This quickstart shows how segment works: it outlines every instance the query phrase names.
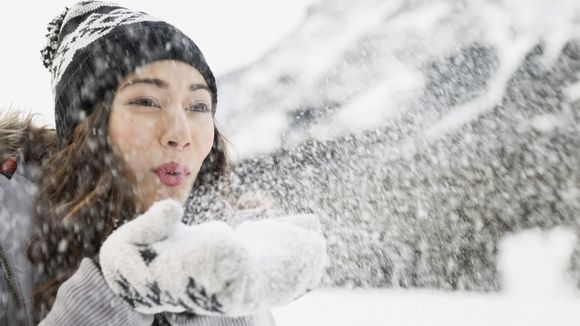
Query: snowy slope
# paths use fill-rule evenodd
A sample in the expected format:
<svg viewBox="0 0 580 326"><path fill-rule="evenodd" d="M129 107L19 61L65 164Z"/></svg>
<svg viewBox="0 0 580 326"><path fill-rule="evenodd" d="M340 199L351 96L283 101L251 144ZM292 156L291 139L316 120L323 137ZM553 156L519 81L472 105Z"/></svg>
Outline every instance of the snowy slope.
<svg viewBox="0 0 580 326"><path fill-rule="evenodd" d="M234 194L257 189L273 197L276 204L286 211L312 211L322 216L333 264L324 284L354 287L409 287L487 291L500 289L497 255L499 239L508 234L530 228L548 229L560 225L579 231L580 191L580 82L580 26L579 3L572 1L444 1L322 1L311 9L301 28L281 42L277 48L253 65L220 79L220 124L237 149L238 166L234 176ZM571 264L576 283L580 277L580 246L576 247Z"/></svg>
<svg viewBox="0 0 580 326"><path fill-rule="evenodd" d="M220 79L221 94L219 120L243 157L256 153L298 143L308 138L325 139L385 125L387 120L396 119L401 111L410 111L409 117L429 121L429 135L470 121L500 102L509 80L528 54L539 44L543 45L540 61L548 67L556 60L566 43L579 35L578 4L574 1L560 0L555 4L550 1L481 1L376 1L329 1L313 6L300 28L281 42L278 47L253 65ZM426 127L423 121L414 121L415 127ZM256 140L255 134L263 136Z"/></svg>
<svg viewBox="0 0 580 326"><path fill-rule="evenodd" d="M319 289L284 307L274 310L275 317L279 326L302 325L335 325L379 326L386 325L397 326L401 325L416 326L422 325L459 326L493 325L517 326L577 325L580 321L580 297L566 282L564 265L572 250L574 240L574 234L565 229L558 228L545 233L536 230L524 232L504 239L502 246L502 260L503 280L507 289L500 293L447 292L431 290L371 290Z"/></svg>

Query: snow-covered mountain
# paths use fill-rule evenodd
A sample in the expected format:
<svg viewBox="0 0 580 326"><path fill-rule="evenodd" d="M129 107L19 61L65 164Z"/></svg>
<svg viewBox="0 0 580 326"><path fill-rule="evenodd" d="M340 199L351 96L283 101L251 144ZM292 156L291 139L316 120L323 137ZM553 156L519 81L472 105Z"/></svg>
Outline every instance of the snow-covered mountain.
<svg viewBox="0 0 580 326"><path fill-rule="evenodd" d="M326 283L344 286L417 287L452 289L498 290L497 253L498 239L512 232L535 227L546 229L559 225L580 232L580 5L577 1L521 0L435 0L431 1L325 0L311 8L301 27L255 64L221 78L218 120L240 155L234 179L234 193L250 189L265 191L286 211L312 211L322 216L332 261ZM580 244L572 262L576 282L580 279Z"/></svg>

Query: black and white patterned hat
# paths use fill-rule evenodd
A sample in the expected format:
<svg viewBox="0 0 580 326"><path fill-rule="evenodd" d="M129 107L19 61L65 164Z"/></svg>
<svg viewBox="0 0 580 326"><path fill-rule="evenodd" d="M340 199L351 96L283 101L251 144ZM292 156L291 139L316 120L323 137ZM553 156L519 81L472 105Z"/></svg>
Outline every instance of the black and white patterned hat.
<svg viewBox="0 0 580 326"><path fill-rule="evenodd" d="M217 103L217 92L215 79L200 50L192 40L175 27L167 23L142 12L132 11L113 3L94 1L81 1L55 18L48 26L47 45L41 52L44 64L51 72L53 93L55 101L55 117L58 147L63 148L69 144L75 127L92 112L93 107L110 91L116 89L120 80L138 67L157 60L172 59L190 64L201 73L212 93L213 109Z"/></svg>

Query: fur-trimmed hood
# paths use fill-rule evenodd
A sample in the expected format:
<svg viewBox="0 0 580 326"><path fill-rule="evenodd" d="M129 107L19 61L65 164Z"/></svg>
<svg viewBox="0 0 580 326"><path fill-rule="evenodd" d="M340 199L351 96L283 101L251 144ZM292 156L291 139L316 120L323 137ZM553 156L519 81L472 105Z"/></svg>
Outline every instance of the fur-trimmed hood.
<svg viewBox="0 0 580 326"><path fill-rule="evenodd" d="M0 163L7 159L16 158L19 154L28 163L40 163L43 158L56 150L56 137L55 130L47 127L35 125L33 121L33 115L15 111L6 111L2 110L0 113Z"/></svg>

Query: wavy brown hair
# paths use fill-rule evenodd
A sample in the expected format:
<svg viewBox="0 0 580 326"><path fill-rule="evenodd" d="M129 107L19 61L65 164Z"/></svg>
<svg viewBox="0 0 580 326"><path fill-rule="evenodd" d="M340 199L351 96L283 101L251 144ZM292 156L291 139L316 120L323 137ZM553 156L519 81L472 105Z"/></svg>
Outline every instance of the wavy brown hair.
<svg viewBox="0 0 580 326"><path fill-rule="evenodd" d="M37 322L44 318L53 305L59 286L75 272L84 257L96 258L103 242L114 229L141 213L143 209L138 203L132 186L136 180L122 159L112 151L108 135L108 123L114 94L110 92L84 121L76 127L69 145L47 157L40 165L38 183L38 194L35 204L35 217L39 228L32 238L29 248L29 257L36 269L36 284L40 284L33 292L33 316ZM202 165L192 190L200 186L215 183L226 174L228 162L224 139L215 126L215 134L212 148Z"/></svg>

